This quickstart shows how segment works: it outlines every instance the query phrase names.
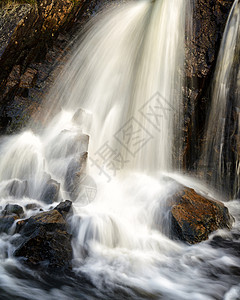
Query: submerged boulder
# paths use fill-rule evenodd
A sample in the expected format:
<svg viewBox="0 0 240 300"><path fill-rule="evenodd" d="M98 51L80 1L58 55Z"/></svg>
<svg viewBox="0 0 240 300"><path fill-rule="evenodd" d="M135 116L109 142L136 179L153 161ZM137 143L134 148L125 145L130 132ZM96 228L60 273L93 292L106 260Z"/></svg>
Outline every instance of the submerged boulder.
<svg viewBox="0 0 240 300"><path fill-rule="evenodd" d="M66 270L71 268L72 253L71 240L71 234L68 232L67 225L65 218L71 207L71 202L69 201L59 205L56 209L38 214L26 220L20 221L17 223L16 232L21 235L20 243L14 253L15 257L21 257L25 263L32 267L37 267L46 268L49 270L59 270L57 269Z"/></svg>
<svg viewBox="0 0 240 300"><path fill-rule="evenodd" d="M229 214L228 210L223 203L215 200L208 199L203 196L198 194L195 190L187 187L184 187L174 195L170 201L171 205L170 214L171 229L171 233L172 237L188 242L190 244L195 244L208 239L209 235L214 231L223 228L231 229L234 218Z"/></svg>

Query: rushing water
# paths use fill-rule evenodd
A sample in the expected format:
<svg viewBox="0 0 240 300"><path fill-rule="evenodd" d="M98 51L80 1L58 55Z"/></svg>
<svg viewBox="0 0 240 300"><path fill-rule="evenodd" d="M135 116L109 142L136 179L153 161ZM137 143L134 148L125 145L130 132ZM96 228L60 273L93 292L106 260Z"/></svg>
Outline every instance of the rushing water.
<svg viewBox="0 0 240 300"><path fill-rule="evenodd" d="M240 85L239 80L240 32L240 3L236 0L229 15L222 41L215 73L212 101L207 127L206 138L206 144L203 155L204 162L211 174L207 181L211 180L212 185L228 194L239 197L240 170L239 159L239 116L240 100L239 93Z"/></svg>
<svg viewBox="0 0 240 300"><path fill-rule="evenodd" d="M75 276L63 277L40 276L22 266L13 257L14 246L12 242L16 237L9 234L2 234L0 240L0 295L5 299L185 299L239 299L240 289L239 229L240 209L238 200L226 203L236 220L231 233L224 230L214 233L208 241L192 247L168 238L168 219L164 209L166 201L178 188L177 182L192 187L198 192L214 197L211 191L200 182L173 172L177 166L178 154L173 149L180 149L180 145L176 144L176 135L180 139L183 70L186 12L191 8L187 0L166 0L148 1L144 0L125 4L101 14L88 28L83 38L49 96L48 109L55 116L41 133L25 132L2 140L0 168L0 203L3 207L8 203L18 203L23 206L28 203L38 202L46 211L50 206L41 202L41 195L50 176L61 184L59 200L71 198L74 202L74 214L71 220L74 253L73 266ZM86 134L90 135L88 166L84 177L80 178L78 194L69 194L66 190L65 179L72 161L87 150L88 138ZM21 183L27 181L29 186L28 197L23 197L20 183L14 198L9 192L8 185L16 178ZM27 217L38 212L28 210Z"/></svg>

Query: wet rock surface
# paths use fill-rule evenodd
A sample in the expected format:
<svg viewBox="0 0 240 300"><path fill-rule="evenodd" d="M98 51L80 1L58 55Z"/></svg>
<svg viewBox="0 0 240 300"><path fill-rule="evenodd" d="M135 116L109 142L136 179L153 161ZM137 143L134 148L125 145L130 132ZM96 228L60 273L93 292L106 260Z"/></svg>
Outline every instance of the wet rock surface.
<svg viewBox="0 0 240 300"><path fill-rule="evenodd" d="M51 179L49 180L48 180L44 187L44 189L41 195L40 200L44 202L44 203L51 204L54 202L56 202L58 199L60 188L60 183L52 179Z"/></svg>
<svg viewBox="0 0 240 300"><path fill-rule="evenodd" d="M73 201L76 200L80 192L81 186L80 184L82 179L84 179L86 175L86 166L88 154L87 152L83 152L77 157L79 158L73 158L69 164L65 178L65 188L69 193Z"/></svg>
<svg viewBox="0 0 240 300"><path fill-rule="evenodd" d="M16 257L20 257L23 262L32 267L38 267L50 270L58 270L56 269L66 270L71 268L72 253L71 240L71 235L68 231L67 223L65 219L71 208L71 201L67 201L59 204L55 209L46 212L40 213L26 220L20 221L17 223L16 232L21 235L20 242L14 254Z"/></svg>
<svg viewBox="0 0 240 300"><path fill-rule="evenodd" d="M219 229L224 228L231 229L234 219L229 213L228 209L224 205L223 203L215 200L205 198L205 197L196 193L195 190L186 187L182 187L179 192L174 195L170 201L171 205L170 214L171 227L171 231L172 237L188 242L190 244L195 244L208 239L209 235L213 232Z"/></svg>
<svg viewBox="0 0 240 300"><path fill-rule="evenodd" d="M211 84L222 37L227 19L234 0L220 0L216 1L210 0L198 0L193 2L193 20L192 30L187 28L189 37L186 42L186 87L184 91L184 109L185 113L184 120L184 145L182 159L184 168L189 170L196 168L196 163L199 159L199 155L204 141L204 127L208 110L211 103Z"/></svg>

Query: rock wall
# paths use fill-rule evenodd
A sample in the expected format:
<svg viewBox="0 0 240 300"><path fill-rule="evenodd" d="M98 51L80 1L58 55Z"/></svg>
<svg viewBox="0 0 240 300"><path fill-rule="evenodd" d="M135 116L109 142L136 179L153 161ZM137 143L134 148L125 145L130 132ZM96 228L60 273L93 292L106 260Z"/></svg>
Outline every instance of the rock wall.
<svg viewBox="0 0 240 300"><path fill-rule="evenodd" d="M188 170L192 170L196 167L196 163L199 159L204 138L204 134L206 122L207 113L211 103L211 84L222 37L227 19L234 0L192 0L193 18L193 23L192 28L188 28L186 44L186 87L184 91L184 104L185 108L184 127L184 145L182 159L183 167Z"/></svg>
<svg viewBox="0 0 240 300"><path fill-rule="evenodd" d="M38 0L31 4L14 4L6 6L0 10L0 71L0 130L3 134L6 128L12 120L11 112L12 108L8 109L9 103L13 102L14 107L18 106L21 107L25 105L25 109L35 103L24 102L28 95L28 89L34 86L36 82L37 72L34 68L29 68L30 64L43 61L61 31L67 27L70 28L74 22L76 17L81 15L91 1L81 0L74 1L70 0ZM16 110L15 114L22 112Z"/></svg>

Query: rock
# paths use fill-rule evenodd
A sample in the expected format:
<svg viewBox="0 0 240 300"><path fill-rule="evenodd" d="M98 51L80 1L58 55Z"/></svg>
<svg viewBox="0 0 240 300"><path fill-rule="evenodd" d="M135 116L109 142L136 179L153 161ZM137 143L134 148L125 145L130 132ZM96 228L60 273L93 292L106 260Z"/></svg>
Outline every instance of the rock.
<svg viewBox="0 0 240 300"><path fill-rule="evenodd" d="M72 207L72 202L68 200L64 201L66 202L62 202L55 207L54 209L58 211L64 218L65 219L69 214L71 215L73 214Z"/></svg>
<svg viewBox="0 0 240 300"><path fill-rule="evenodd" d="M50 270L60 270L62 271L71 268L72 253L71 240L71 236L67 231L67 224L62 215L55 209L50 211L41 213L28 219L17 223L16 232L20 233L22 237L22 241L14 253L14 256L19 257L28 265L32 267L39 267L40 269L44 268Z"/></svg>
<svg viewBox="0 0 240 300"><path fill-rule="evenodd" d="M58 155L64 157L66 157L72 155L79 155L84 152L88 151L89 140L89 136L85 134L80 133L76 133L69 130L63 130L56 138L54 142L55 143L59 143L58 151Z"/></svg>
<svg viewBox="0 0 240 300"><path fill-rule="evenodd" d="M9 193L9 195L14 197L21 198L25 196L26 197L30 196L29 195L29 189L27 180L22 181L17 179L15 179L11 181L13 182L8 183L6 187L6 189Z"/></svg>
<svg viewBox="0 0 240 300"><path fill-rule="evenodd" d="M26 210L36 210L42 207L38 204L36 203L30 203L25 206Z"/></svg>
<svg viewBox="0 0 240 300"><path fill-rule="evenodd" d="M28 97L29 89L34 86L35 83L37 78L37 71L31 68L28 68L22 76L21 76L19 85L19 89L18 94L19 94L25 97Z"/></svg>
<svg viewBox="0 0 240 300"><path fill-rule="evenodd" d="M188 31L188 37L185 48L186 52L186 81L187 85L184 89L184 126L183 130L184 144L182 156L182 163L185 169L192 169L196 167L196 162L199 158L204 139L204 129L207 113L211 103L211 83L223 33L228 16L234 0L220 0L216 1L208 0L195 0L193 6L193 26ZM175 150L179 153L179 149Z"/></svg>
<svg viewBox="0 0 240 300"><path fill-rule="evenodd" d="M47 204L52 204L52 203L57 201L58 199L60 187L60 183L52 179L51 179L49 180L48 180L45 186L42 194L40 198L40 200L46 203Z"/></svg>
<svg viewBox="0 0 240 300"><path fill-rule="evenodd" d="M79 108L75 113L72 120L80 126L83 130L88 131L90 127L92 120L92 114L89 112L81 108Z"/></svg>
<svg viewBox="0 0 240 300"><path fill-rule="evenodd" d="M16 216L0 216L0 233L6 233L8 234L10 230L10 229L14 223L17 218Z"/></svg>
<svg viewBox="0 0 240 300"><path fill-rule="evenodd" d="M22 207L16 204L9 204L8 205L7 204L2 212L2 213L4 216L8 216L15 215L20 218L24 215L24 211Z"/></svg>
<svg viewBox="0 0 240 300"><path fill-rule="evenodd" d="M88 154L89 153L85 152L80 155L78 159L72 159L67 169L67 170L65 178L65 189L69 192L71 199L72 200L76 200L79 194L80 190L80 185L81 179L85 178L86 174L85 174L87 158Z"/></svg>
<svg viewBox="0 0 240 300"><path fill-rule="evenodd" d="M175 194L170 201L171 205L170 211L171 233L172 237L188 242L190 244L195 244L208 239L209 235L214 231L221 228L225 228L230 229L232 225L234 219L229 213L227 208L224 205L224 204L218 201L208 199L196 193L195 190L186 187L182 187L180 191Z"/></svg>
<svg viewBox="0 0 240 300"><path fill-rule="evenodd" d="M0 132L5 134L9 125L10 117L14 114L9 106L15 97L29 97L30 92L29 89L35 84L36 78L36 69L29 66L34 63L40 64L41 61L45 59L47 53L56 39L60 31L74 21L77 15L84 14L82 8L86 0L79 0L75 1L69 0L44 0L42 1L25 1L32 4L23 4L24 1L10 1L11 5L4 6L0 0L0 94ZM29 110L23 110L20 117L21 119L30 117ZM25 126L28 120L17 127L18 130ZM39 102L37 109L42 109ZM16 129L11 128L10 133ZM36 103L36 97L32 100ZM9 3L8 0L3 3ZM55 64L55 61L50 64Z"/></svg>

